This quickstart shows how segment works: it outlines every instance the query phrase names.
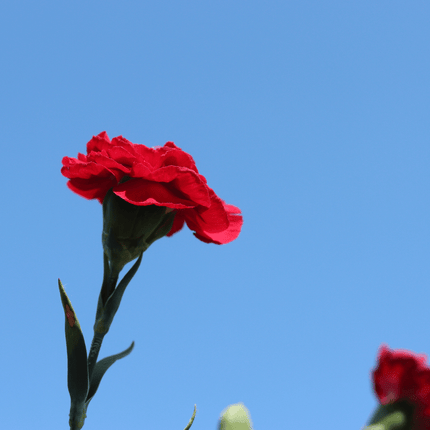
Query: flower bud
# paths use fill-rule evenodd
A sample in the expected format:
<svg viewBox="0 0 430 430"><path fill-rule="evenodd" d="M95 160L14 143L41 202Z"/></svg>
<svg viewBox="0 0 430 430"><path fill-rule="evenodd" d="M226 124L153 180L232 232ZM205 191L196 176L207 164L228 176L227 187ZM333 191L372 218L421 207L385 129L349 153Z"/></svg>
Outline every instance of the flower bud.
<svg viewBox="0 0 430 430"><path fill-rule="evenodd" d="M108 257L111 267L115 272L119 273L126 264L136 258L143 252L156 240L162 237L168 233L172 226L175 212L168 212L166 207L153 205L141 206L130 204L113 193L111 188L107 193L103 201L103 225L102 240L104 251Z"/></svg>
<svg viewBox="0 0 430 430"><path fill-rule="evenodd" d="M220 418L218 430L252 430L252 424L249 412L243 403L237 403L230 406L223 411Z"/></svg>

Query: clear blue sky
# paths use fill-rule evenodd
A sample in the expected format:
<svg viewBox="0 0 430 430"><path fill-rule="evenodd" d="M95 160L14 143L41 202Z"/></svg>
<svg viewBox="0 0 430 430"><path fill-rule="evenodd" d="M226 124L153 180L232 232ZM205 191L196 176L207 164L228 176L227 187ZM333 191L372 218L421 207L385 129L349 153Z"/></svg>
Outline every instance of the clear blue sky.
<svg viewBox="0 0 430 430"><path fill-rule="evenodd" d="M215 430L220 412L231 403L243 402L249 408L256 430L361 429L377 405L369 375L381 343L430 355L429 279L430 235L429 173L430 157L430 5L428 1L163 1L4 1L0 5L0 125L2 144L2 245L0 249L3 295L0 306L2 348L0 397L3 429L68 429L69 397L66 384L66 354L63 313L56 278L61 279L77 313L88 344L91 340L96 304L102 278L101 205L72 194L60 172L62 156L77 156L92 136L106 130L111 138L120 134L135 143L157 146L170 140L193 156L199 169L219 196L242 209L245 224L238 241L222 246L203 244L187 228L173 237L160 240L145 253L141 267L129 287L101 351L101 357L120 352L135 341L135 351L109 369L90 407L84 429L184 429L197 403L194 430Z"/></svg>

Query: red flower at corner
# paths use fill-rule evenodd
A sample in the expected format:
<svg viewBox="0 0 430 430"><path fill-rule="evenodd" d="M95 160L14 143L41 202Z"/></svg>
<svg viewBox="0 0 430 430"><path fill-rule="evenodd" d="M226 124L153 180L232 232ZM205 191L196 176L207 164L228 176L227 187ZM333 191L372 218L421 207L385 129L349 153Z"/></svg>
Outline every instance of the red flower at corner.
<svg viewBox="0 0 430 430"><path fill-rule="evenodd" d="M382 405L385 405L400 400L406 400L415 407L414 411L413 426L413 430L425 430L430 429L430 368L426 365L427 357L423 354L415 354L411 352L402 350L391 350L386 346L382 344L378 356L378 364L373 373L373 377L374 389Z"/></svg>
<svg viewBox="0 0 430 430"><path fill-rule="evenodd" d="M70 180L66 183L72 191L88 199L97 199L102 204L107 192L112 188L114 193L125 201L137 206L156 205L176 210L173 226L167 236L170 236L182 229L184 223L195 232L196 237L205 243L225 244L238 238L243 222L240 209L221 200L207 184L205 177L199 173L192 157L180 149L172 142L168 142L162 147L149 148L141 144L133 144L121 136L116 137L110 140L106 132L102 132L87 143L87 155L79 153L77 158L63 157L61 173ZM119 183L124 178L129 180Z"/></svg>

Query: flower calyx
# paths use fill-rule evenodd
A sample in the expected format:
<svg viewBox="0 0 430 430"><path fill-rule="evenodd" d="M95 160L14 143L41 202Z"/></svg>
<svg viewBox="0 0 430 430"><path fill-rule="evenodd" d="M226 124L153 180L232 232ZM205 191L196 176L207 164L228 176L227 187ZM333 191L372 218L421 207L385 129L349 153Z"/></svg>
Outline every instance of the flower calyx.
<svg viewBox="0 0 430 430"><path fill-rule="evenodd" d="M119 273L126 264L136 258L150 246L154 242L167 234L172 227L175 215L175 211L169 211L167 207L153 205L139 206L129 203L119 197L110 189L106 195L103 202L103 225L102 240L104 251L108 257L111 270Z"/></svg>

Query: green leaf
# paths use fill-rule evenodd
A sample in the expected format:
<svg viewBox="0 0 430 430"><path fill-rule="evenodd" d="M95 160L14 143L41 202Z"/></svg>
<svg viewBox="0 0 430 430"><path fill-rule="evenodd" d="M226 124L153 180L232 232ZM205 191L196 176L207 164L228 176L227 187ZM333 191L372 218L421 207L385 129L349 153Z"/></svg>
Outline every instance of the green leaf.
<svg viewBox="0 0 430 430"><path fill-rule="evenodd" d="M194 405L194 411L192 416L188 424L185 428L184 430L189 430L191 428L191 424L192 425L196 415L196 405Z"/></svg>
<svg viewBox="0 0 430 430"><path fill-rule="evenodd" d="M87 363L87 353L84 339L77 316L60 280L58 280L60 294L65 315L65 332L67 349L68 367L68 389L71 397L70 424L71 428L82 428L85 416L85 401L89 387L89 381Z"/></svg>
<svg viewBox="0 0 430 430"><path fill-rule="evenodd" d="M90 387L86 401L86 406L87 406L95 394L98 388L102 378L110 366L116 361L130 354L134 347L134 343L133 341L129 348L118 354L113 355L105 358L97 362L94 368L91 378Z"/></svg>

